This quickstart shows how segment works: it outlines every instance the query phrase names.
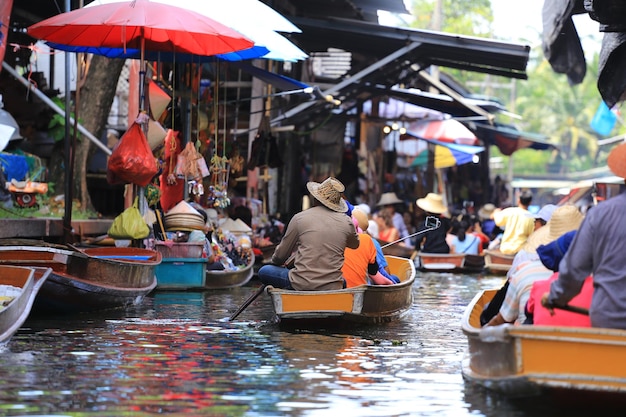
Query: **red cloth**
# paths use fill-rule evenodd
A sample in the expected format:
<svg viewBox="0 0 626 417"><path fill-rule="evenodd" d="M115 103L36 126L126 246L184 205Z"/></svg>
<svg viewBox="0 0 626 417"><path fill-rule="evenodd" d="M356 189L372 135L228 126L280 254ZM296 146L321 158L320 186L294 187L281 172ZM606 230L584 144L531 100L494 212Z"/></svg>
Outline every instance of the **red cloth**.
<svg viewBox="0 0 626 417"><path fill-rule="evenodd" d="M160 201L162 209L166 213L183 199L185 182L184 178L177 178L175 184L168 184L168 175L172 174L175 175L175 169L178 155L182 151L179 137L171 131L169 131L164 143L164 165L162 173L160 177L160 188L161 194Z"/></svg>
<svg viewBox="0 0 626 417"><path fill-rule="evenodd" d="M529 300L526 307L528 311L533 314L533 324L538 325L587 327L591 327L590 319L588 315L570 312L556 308L553 310L555 315L551 315L549 310L541 305L541 299L544 294L550 291L550 284L558 278L558 272L555 272L549 279L534 282L531 291ZM588 276L584 283L580 293L571 300L569 304L570 305L589 309L593 293L593 281L591 276Z"/></svg>

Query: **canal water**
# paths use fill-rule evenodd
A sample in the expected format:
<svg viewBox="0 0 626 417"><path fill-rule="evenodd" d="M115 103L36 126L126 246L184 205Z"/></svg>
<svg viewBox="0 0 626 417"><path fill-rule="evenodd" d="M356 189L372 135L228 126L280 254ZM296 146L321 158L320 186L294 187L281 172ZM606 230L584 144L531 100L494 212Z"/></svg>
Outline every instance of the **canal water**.
<svg viewBox="0 0 626 417"><path fill-rule="evenodd" d="M461 318L466 306L480 289L499 287L503 277L430 273L419 274L414 286L414 304L407 316L398 322L372 327L342 329L284 330L272 322L270 300L263 294L232 322L227 319L256 288L257 282L242 288L201 292L154 292L139 306L84 315L30 318L0 353L0 415L101 416L142 416L165 415L192 416L487 416L519 417L561 415L557 411L523 403L515 403L464 382L461 373L461 362L467 342L460 328Z"/></svg>

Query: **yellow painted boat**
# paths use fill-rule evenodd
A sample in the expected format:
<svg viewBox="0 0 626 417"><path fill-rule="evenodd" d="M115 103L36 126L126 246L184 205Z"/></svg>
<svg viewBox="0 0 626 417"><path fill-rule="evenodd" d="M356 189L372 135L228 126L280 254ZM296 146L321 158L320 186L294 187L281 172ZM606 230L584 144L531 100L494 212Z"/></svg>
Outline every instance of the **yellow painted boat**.
<svg viewBox="0 0 626 417"><path fill-rule="evenodd" d="M265 290L270 296L277 320L283 323L317 322L321 321L339 324L344 322L373 324L393 321L401 317L412 306L412 285L415 279L415 268L413 263L410 259L392 256L385 256L389 264L390 273L399 277L401 282L397 284L384 286L372 285L365 285L341 290L329 291L298 291L278 289L270 286Z"/></svg>
<svg viewBox="0 0 626 417"><path fill-rule="evenodd" d="M480 314L495 294L497 290L486 290L477 294L464 313L462 324L462 329L468 340L468 350L463 360L462 371L464 379L512 397L523 397L541 395L570 402L584 398L602 399L601 404L626 403L626 331L614 329L569 327L561 326L505 325L480 328Z"/></svg>
<svg viewBox="0 0 626 417"><path fill-rule="evenodd" d="M423 271L436 272L469 273L480 272L484 270L485 264L484 255L476 255L460 253L443 254L418 252L417 257L419 269Z"/></svg>
<svg viewBox="0 0 626 417"><path fill-rule="evenodd" d="M495 250L485 250L484 252L485 268L490 272L494 274L506 274L512 266L514 255L510 255L504 254L499 251Z"/></svg>

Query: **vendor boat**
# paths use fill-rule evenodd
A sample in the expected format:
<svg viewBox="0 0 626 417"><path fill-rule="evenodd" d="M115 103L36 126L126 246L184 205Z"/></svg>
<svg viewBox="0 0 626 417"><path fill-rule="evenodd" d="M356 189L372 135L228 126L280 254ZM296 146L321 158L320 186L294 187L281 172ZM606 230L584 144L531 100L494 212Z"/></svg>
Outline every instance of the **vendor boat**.
<svg viewBox="0 0 626 417"><path fill-rule="evenodd" d="M31 311L35 298L52 271L50 268L35 268L14 266L0 265L0 345L7 343L27 319Z"/></svg>
<svg viewBox="0 0 626 417"><path fill-rule="evenodd" d="M156 279L154 269L161 261L161 255L157 252L145 249L133 248L119 248L113 247L86 249L63 249L57 246L33 245L0 246L0 265L36 266L52 268L52 272L42 287L33 307L33 312L58 312L65 313L91 311L139 304L156 286Z"/></svg>
<svg viewBox="0 0 626 417"><path fill-rule="evenodd" d="M419 269L426 272L440 272L463 273L475 273L482 272L485 267L485 260L483 255L478 255L459 253L443 254L418 252L416 256L416 261Z"/></svg>
<svg viewBox="0 0 626 417"><path fill-rule="evenodd" d="M317 324L321 323L333 326L348 323L376 324L393 321L402 317L410 308L412 304L412 286L416 274L413 262L409 259L400 257L386 256L389 265L390 273L400 277L401 283L391 285L363 285L356 287L332 291L299 291L279 289L269 286L265 288L270 297L277 321L281 324L286 325Z"/></svg>
<svg viewBox="0 0 626 417"><path fill-rule="evenodd" d="M225 289L239 287L248 283L254 275L254 268L255 258L252 252L247 258L247 262L245 265L237 267L233 270L213 270L207 269L204 288L211 289Z"/></svg>
<svg viewBox="0 0 626 417"><path fill-rule="evenodd" d="M504 275L509 271L512 265L515 255L511 254L504 254L497 250L485 250L484 253L485 268L490 272L494 274L500 274Z"/></svg>
<svg viewBox="0 0 626 417"><path fill-rule="evenodd" d="M626 331L616 329L505 324L491 327L480 327L480 314L496 293L496 290L486 290L478 293L467 307L462 320L462 330L468 340L468 350L463 360L462 373L466 380L511 397L545 396L552 399L571 401L594 398L592 404L609 404L616 401L622 405L626 400L626 363L623 359L626 354Z"/></svg>

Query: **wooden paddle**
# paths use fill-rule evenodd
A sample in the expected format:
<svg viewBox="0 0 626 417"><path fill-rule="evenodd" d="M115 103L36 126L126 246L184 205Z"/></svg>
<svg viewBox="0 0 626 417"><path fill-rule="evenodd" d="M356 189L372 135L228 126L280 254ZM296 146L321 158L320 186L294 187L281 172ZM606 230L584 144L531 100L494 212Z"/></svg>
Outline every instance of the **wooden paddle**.
<svg viewBox="0 0 626 417"><path fill-rule="evenodd" d="M562 310L580 314L585 315L589 315L589 310L585 308L569 305L565 304L567 305L561 306L554 305L553 308L561 309Z"/></svg>
<svg viewBox="0 0 626 417"><path fill-rule="evenodd" d="M237 317L265 290L266 285L262 284L249 298L245 300L243 304L229 317L229 321L232 321Z"/></svg>

